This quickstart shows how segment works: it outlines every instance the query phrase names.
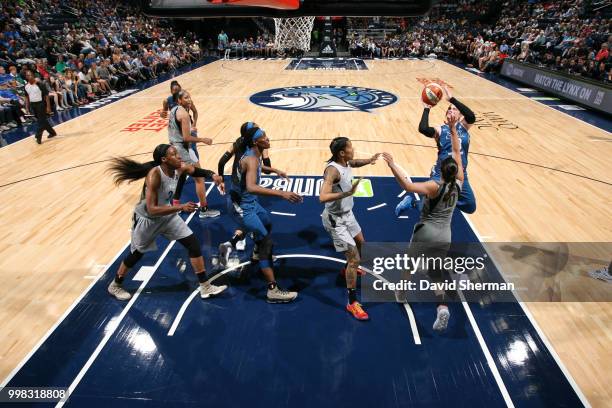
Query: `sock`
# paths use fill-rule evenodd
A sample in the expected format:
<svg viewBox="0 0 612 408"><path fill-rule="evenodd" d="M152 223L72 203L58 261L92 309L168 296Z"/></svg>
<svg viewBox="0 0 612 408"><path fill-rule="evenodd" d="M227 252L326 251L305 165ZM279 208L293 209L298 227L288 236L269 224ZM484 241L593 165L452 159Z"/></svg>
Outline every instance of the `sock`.
<svg viewBox="0 0 612 408"><path fill-rule="evenodd" d="M199 273L196 273L197 278L200 283L203 283L207 281L207 275L205 270Z"/></svg>
<svg viewBox="0 0 612 408"><path fill-rule="evenodd" d="M351 304L357 301L356 292L356 288L349 288L347 289L348 293L348 296L349 304Z"/></svg>
<svg viewBox="0 0 612 408"><path fill-rule="evenodd" d="M242 241L240 240L244 239L244 234L240 233L236 233L231 239L230 242L232 246L233 247L235 248L238 241Z"/></svg>
<svg viewBox="0 0 612 408"><path fill-rule="evenodd" d="M119 285L121 285L123 283L124 279L124 277L120 277L119 275L116 275L114 279L114 282Z"/></svg>
<svg viewBox="0 0 612 408"><path fill-rule="evenodd" d="M277 286L276 282L270 282L268 285L268 289L271 290L275 289Z"/></svg>

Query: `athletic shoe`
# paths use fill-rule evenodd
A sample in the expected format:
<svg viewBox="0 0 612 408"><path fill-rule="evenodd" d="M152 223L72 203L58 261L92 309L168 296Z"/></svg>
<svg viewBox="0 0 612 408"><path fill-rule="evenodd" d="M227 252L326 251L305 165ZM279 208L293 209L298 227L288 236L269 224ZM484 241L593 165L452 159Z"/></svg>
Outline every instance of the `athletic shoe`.
<svg viewBox="0 0 612 408"><path fill-rule="evenodd" d="M239 251L244 251L246 248L246 238L242 240L241 240L236 243L236 249Z"/></svg>
<svg viewBox="0 0 612 408"><path fill-rule="evenodd" d="M40 144L38 145L42 144L42 135L40 136L35 136L35 141L36 139L37 144Z"/></svg>
<svg viewBox="0 0 612 408"><path fill-rule="evenodd" d="M128 300L131 298L131 294L122 288L122 286L113 280L108 287L108 292L117 299L123 301Z"/></svg>
<svg viewBox="0 0 612 408"><path fill-rule="evenodd" d="M359 276L363 276L367 273L364 270L359 267L357 270L357 275ZM345 276L346 274L346 268L342 268L340 272L342 276Z"/></svg>
<svg viewBox="0 0 612 408"><path fill-rule="evenodd" d="M413 207L414 209L414 199L411 193L407 193L400 203L396 206L395 211L396 216L399 216L401 212L407 209Z"/></svg>
<svg viewBox="0 0 612 408"><path fill-rule="evenodd" d="M268 289L267 294L267 303L287 303L295 300L298 295L298 292L286 291L282 290L277 286L273 289Z"/></svg>
<svg viewBox="0 0 612 408"><path fill-rule="evenodd" d="M52 138L57 136L57 133L52 133L54 134L50 134L49 133L48 138Z"/></svg>
<svg viewBox="0 0 612 408"><path fill-rule="evenodd" d="M117 94L117 91L115 90L111 90L111 94Z"/></svg>
<svg viewBox="0 0 612 408"><path fill-rule="evenodd" d="M593 278L601 280L607 282L612 283L612 276L608 268L609 267L605 267L601 269L588 272L588 275Z"/></svg>
<svg viewBox="0 0 612 408"><path fill-rule="evenodd" d="M212 218L217 217L220 215L220 211L215 209L211 209L209 208L205 211L200 210L199 213L199 218L203 219L206 218Z"/></svg>
<svg viewBox="0 0 612 408"><path fill-rule="evenodd" d="M369 320L369 315L363 310L362 305L358 302L356 301L351 304L347 304L346 309L355 318L362 321Z"/></svg>
<svg viewBox="0 0 612 408"><path fill-rule="evenodd" d="M200 284L200 288L199 289L200 293L200 297L204 299L217 295L227 289L227 285L222 285L218 286L205 282Z"/></svg>
<svg viewBox="0 0 612 408"><path fill-rule="evenodd" d="M437 312L437 317L433 325L433 329L437 331L442 331L446 330L450 316L450 313L447 307L438 307Z"/></svg>
<svg viewBox="0 0 612 408"><path fill-rule="evenodd" d="M219 262L221 266L226 267L227 267L230 254L232 253L232 246L230 242L224 242L219 245Z"/></svg>

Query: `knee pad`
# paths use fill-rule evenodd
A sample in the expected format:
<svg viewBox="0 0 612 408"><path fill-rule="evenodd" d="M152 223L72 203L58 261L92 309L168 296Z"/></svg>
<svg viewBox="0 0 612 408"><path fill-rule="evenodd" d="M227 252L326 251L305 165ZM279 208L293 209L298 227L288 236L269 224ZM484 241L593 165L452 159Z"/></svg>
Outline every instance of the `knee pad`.
<svg viewBox="0 0 612 408"><path fill-rule="evenodd" d="M128 268L130 269L142 258L144 254L136 250L132 254L132 252L125 257L123 261L124 265Z"/></svg>
<svg viewBox="0 0 612 408"><path fill-rule="evenodd" d="M188 250L189 258L197 258L203 255L200 247L199 242L196 238L194 234L192 234L187 237L177 240Z"/></svg>
<svg viewBox="0 0 612 408"><path fill-rule="evenodd" d="M257 242L258 250L259 257L262 267L266 267L261 263L267 261L271 266L272 258L273 246L273 242L270 235L266 235L263 239Z"/></svg>

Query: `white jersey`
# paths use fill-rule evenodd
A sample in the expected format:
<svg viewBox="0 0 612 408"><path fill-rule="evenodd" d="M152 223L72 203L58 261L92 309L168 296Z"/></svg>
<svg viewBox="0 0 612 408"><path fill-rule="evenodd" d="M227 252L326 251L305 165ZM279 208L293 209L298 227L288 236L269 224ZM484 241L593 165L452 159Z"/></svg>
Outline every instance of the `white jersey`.
<svg viewBox="0 0 612 408"><path fill-rule="evenodd" d="M352 169L349 164L346 168L333 161L330 161L326 168L333 167L337 169L340 175L340 180L332 185L332 193L346 192L351 190L353 178ZM352 211L353 207L353 197L351 194L350 196L330 202L325 203L325 208L327 212L333 215L341 215Z"/></svg>
<svg viewBox="0 0 612 408"><path fill-rule="evenodd" d="M176 188L179 176L179 172L175 171L174 177L167 176L163 171L159 165L155 168L159 171L161 179L159 187L157 191L157 206L166 206L171 205L171 201ZM141 199L135 209L135 213L141 216L149 218L160 218L158 217L154 217L149 214L146 206L146 182L141 193Z"/></svg>

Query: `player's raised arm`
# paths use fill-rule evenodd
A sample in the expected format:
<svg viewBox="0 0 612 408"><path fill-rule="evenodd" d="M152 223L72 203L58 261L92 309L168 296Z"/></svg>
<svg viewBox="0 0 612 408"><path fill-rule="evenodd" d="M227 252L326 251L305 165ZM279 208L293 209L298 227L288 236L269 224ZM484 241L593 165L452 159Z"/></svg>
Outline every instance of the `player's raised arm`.
<svg viewBox="0 0 612 408"><path fill-rule="evenodd" d="M452 104L456 107L463 116L463 118L461 121L462 126L467 130L475 123L476 118L474 112L469 108L465 105L452 96L450 89L446 86L443 87L446 99Z"/></svg>
<svg viewBox="0 0 612 408"><path fill-rule="evenodd" d="M461 147L461 143L457 132L456 125L459 120L457 113L456 112L450 114L446 123L450 127L452 150L452 156L457 163L458 168L457 172L456 179L462 181L464 180L464 174L462 162Z"/></svg>
<svg viewBox="0 0 612 408"><path fill-rule="evenodd" d="M378 158L381 153L376 153L371 157L367 159L357 159L349 160L348 162L350 166L351 167L356 168L364 166L369 164L374 165L376 162Z"/></svg>
<svg viewBox="0 0 612 408"><path fill-rule="evenodd" d="M427 137L432 138L438 138L441 131L439 127L433 127L429 126L429 115L431 108L431 106L423 102L423 106L424 108L418 129L420 133Z"/></svg>
<svg viewBox="0 0 612 408"><path fill-rule="evenodd" d="M438 185L433 181L421 182L413 183L404 173L395 162L391 154L387 153L382 153L383 158L387 163L397 181L403 189L409 192L428 196L437 193Z"/></svg>

